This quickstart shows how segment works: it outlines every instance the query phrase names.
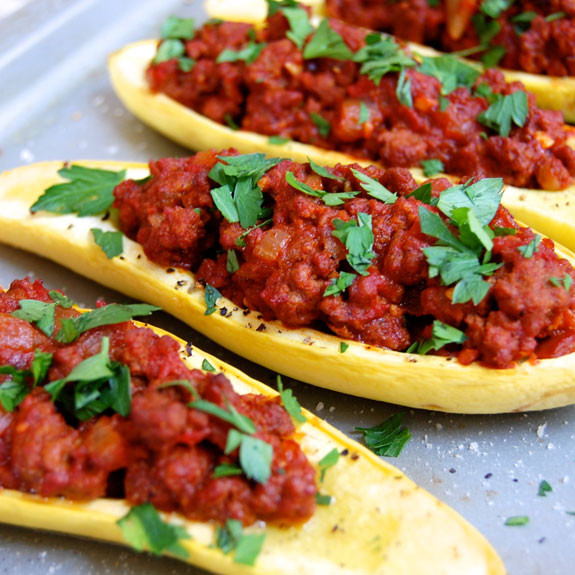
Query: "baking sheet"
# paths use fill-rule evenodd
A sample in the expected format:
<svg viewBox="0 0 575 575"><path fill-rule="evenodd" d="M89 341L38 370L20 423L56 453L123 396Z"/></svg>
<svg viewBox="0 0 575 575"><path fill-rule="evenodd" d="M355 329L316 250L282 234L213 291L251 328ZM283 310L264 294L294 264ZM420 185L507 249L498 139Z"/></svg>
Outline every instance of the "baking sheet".
<svg viewBox="0 0 575 575"><path fill-rule="evenodd" d="M486 416L462 416L407 409L326 391L287 379L303 405L353 437L354 426L369 427L402 410L413 437L397 460L390 460L423 487L454 508L481 531L500 553L511 575L571 575L575 568L575 517L567 512L575 510L575 407L535 413ZM171 155L182 156L188 152L145 127L125 110L113 94L105 69L105 55L131 41L157 36L161 21L169 14L206 19L200 1L162 0L0 0L0 170L42 160L104 159L140 161ZM200 575L199 570L166 558L157 558L94 542L0 525L0 573L18 573L23 575L120 573L144 575L175 574ZM29 275L44 279L49 288L63 288L74 300L91 307L99 297L110 301L127 301L124 297L35 256L0 246L0 285L7 287L12 279ZM177 320L159 312L154 322L273 386L275 374L227 352ZM522 527L504 526L506 518L516 515L529 515L529 525ZM548 481L554 490L545 497L536 495L541 481Z"/></svg>

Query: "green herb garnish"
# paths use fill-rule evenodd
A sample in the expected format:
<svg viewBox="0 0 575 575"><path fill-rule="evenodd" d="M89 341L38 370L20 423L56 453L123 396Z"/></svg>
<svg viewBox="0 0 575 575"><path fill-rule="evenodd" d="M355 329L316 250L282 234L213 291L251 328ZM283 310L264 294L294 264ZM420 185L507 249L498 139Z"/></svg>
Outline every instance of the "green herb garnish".
<svg viewBox="0 0 575 575"><path fill-rule="evenodd" d="M360 101L360 112L358 121L361 126L370 120L370 113L369 109L366 104L362 101L361 103Z"/></svg>
<svg viewBox="0 0 575 575"><path fill-rule="evenodd" d="M480 74L477 69L463 62L459 59L451 55L445 55L437 57L423 57L419 70L422 73L437 78L440 82L442 86L441 93L446 96L459 87L472 88Z"/></svg>
<svg viewBox="0 0 575 575"><path fill-rule="evenodd" d="M397 194L391 192L379 182L360 171L352 168L352 173L360 182L361 187L371 196L387 204L393 204L397 199Z"/></svg>
<svg viewBox="0 0 575 575"><path fill-rule="evenodd" d="M348 344L344 342L340 342L339 345L339 352L341 353L345 353L349 347L349 344Z"/></svg>
<svg viewBox="0 0 575 575"><path fill-rule="evenodd" d="M346 260L355 271L361 275L365 276L369 275L367 271L372 264L372 260L376 255L373 249L374 236L373 236L371 215L362 212L358 212L356 220L345 221L338 219L333 220L334 229L331 234L340 240L345 246L347 250Z"/></svg>
<svg viewBox="0 0 575 575"><path fill-rule="evenodd" d="M293 394L293 390L289 389L284 389L281 376L277 375L277 385L281 400L284 407L289 414L297 423L302 424L308 420L303 413L300 405L297 399Z"/></svg>
<svg viewBox="0 0 575 575"><path fill-rule="evenodd" d="M119 231L104 231L98 228L92 228L91 230L95 243L102 248L108 259L121 255L123 252L123 233Z"/></svg>
<svg viewBox="0 0 575 575"><path fill-rule="evenodd" d="M318 129L319 134L324 138L328 138L331 131L331 125L328 120L327 120L320 115L312 112L310 115L311 119Z"/></svg>
<svg viewBox="0 0 575 575"><path fill-rule="evenodd" d="M354 282L357 275L355 274L342 271L337 278L333 278L323 294L323 297L327 297L333 295L337 295L346 291Z"/></svg>
<svg viewBox="0 0 575 575"><path fill-rule="evenodd" d="M235 250L228 250L227 252L226 269L228 273L233 274L240 268L237 256Z"/></svg>
<svg viewBox="0 0 575 575"><path fill-rule="evenodd" d="M379 425L369 428L356 427L355 431L361 432L364 438L366 445L375 453L380 456L395 457L399 456L404 447L411 437L411 434L407 428L402 425L403 417L403 413L398 413L385 420Z"/></svg>
<svg viewBox="0 0 575 575"><path fill-rule="evenodd" d="M545 480L542 480L539 485L538 492L538 496L542 497L546 497L548 493L552 492L552 488L550 484Z"/></svg>
<svg viewBox="0 0 575 575"><path fill-rule="evenodd" d="M334 206L343 204L345 200L353 198L359 192L334 192L330 193L323 190L316 190L307 184L296 179L295 175L290 171L288 171L285 176L286 181L294 188L301 192L313 197L320 198L327 206ZM331 177L332 180L337 178L328 173L329 175L323 177ZM318 168L324 169L318 166L316 167Z"/></svg>
<svg viewBox="0 0 575 575"><path fill-rule="evenodd" d="M290 25L290 29L285 35L297 46L300 51L303 47L305 42L309 35L313 32L314 28L311 26L307 12L302 7L287 7L282 9L283 13Z"/></svg>
<svg viewBox="0 0 575 575"><path fill-rule="evenodd" d="M318 461L318 466L320 473L320 482L324 482L325 475L328 469L334 466L338 463L340 455L338 449L334 448L325 455L322 459Z"/></svg>
<svg viewBox="0 0 575 575"><path fill-rule="evenodd" d="M258 43L251 41L245 46L239 50L225 49L221 52L216 60L217 63L232 62L243 61L248 65L249 65L255 62L266 45L266 43Z"/></svg>
<svg viewBox="0 0 575 575"><path fill-rule="evenodd" d="M202 368L203 371L211 372L215 372L217 370L216 369L207 359L203 359L201 368Z"/></svg>
<svg viewBox="0 0 575 575"><path fill-rule="evenodd" d="M212 477L215 478L225 477L239 475L243 474L243 470L239 467L233 464L225 463L219 465L215 467Z"/></svg>
<svg viewBox="0 0 575 575"><path fill-rule="evenodd" d="M507 526L524 526L528 524L529 522L529 517L527 516L511 516L505 521L504 525Z"/></svg>
<svg viewBox="0 0 575 575"><path fill-rule="evenodd" d="M325 58L331 58L339 60L349 60L352 56L352 52L345 43L343 39L336 31L331 28L327 19L323 19L320 23L315 32L307 44L303 52L304 59Z"/></svg>
<svg viewBox="0 0 575 575"><path fill-rule="evenodd" d="M124 170L118 172L87 168L81 166L73 165L57 171L60 176L71 181L50 186L30 208L30 212L47 211L61 214L76 213L81 217L98 214L109 209L114 200L113 189L125 179L126 171Z"/></svg>
<svg viewBox="0 0 575 575"><path fill-rule="evenodd" d="M399 75L396 91L396 95L400 103L406 107L413 108L413 100L411 90L411 80L406 74L405 69L402 69Z"/></svg>
<svg viewBox="0 0 575 575"><path fill-rule="evenodd" d="M445 169L444 165L442 161L438 159L431 159L427 160L422 160L421 163L424 175L427 177L431 177L435 175L444 171Z"/></svg>
<svg viewBox="0 0 575 575"><path fill-rule="evenodd" d="M539 250L539 245L542 239L542 236L536 233L535 236L528 244L520 246L516 249L527 259L529 259Z"/></svg>
<svg viewBox="0 0 575 575"><path fill-rule="evenodd" d="M261 551L265 538L265 534L244 534L241 521L232 519L228 519L224 525L216 527L216 546L226 554L234 552L234 562L240 564L253 566L257 558Z"/></svg>
<svg viewBox="0 0 575 575"><path fill-rule="evenodd" d="M188 551L181 545L180 540L191 538L184 527L168 523L163 521L155 507L148 502L131 508L128 514L117 521L117 525L121 528L124 539L135 549L139 551L147 550L155 555L161 555L164 551L183 558L189 557Z"/></svg>
<svg viewBox="0 0 575 575"><path fill-rule="evenodd" d="M494 96L494 101L487 110L478 115L478 121L489 128L498 132L501 137L508 137L510 132L512 123L519 127L524 125L529 112L526 92L519 91L512 94L504 96L498 94Z"/></svg>
<svg viewBox="0 0 575 575"><path fill-rule="evenodd" d="M409 349L408 352L417 353L423 355L427 354L430 350L438 350L449 344L455 343L458 344L463 344L467 338L462 331L454 327L448 325L438 320L433 320L432 337L419 343Z"/></svg>
<svg viewBox="0 0 575 575"><path fill-rule="evenodd" d="M571 276L566 272L565 275L561 278L556 277L552 276L549 280L551 284L557 287L563 287L568 293L573 283Z"/></svg>

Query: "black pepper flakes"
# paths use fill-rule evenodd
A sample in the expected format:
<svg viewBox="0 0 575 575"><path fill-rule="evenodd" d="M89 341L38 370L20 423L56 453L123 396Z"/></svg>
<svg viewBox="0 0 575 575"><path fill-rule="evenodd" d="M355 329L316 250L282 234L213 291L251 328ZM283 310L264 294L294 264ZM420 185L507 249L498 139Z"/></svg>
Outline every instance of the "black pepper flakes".
<svg viewBox="0 0 575 575"><path fill-rule="evenodd" d="M177 283L177 285L181 287L186 285L186 280L178 280Z"/></svg>
<svg viewBox="0 0 575 575"><path fill-rule="evenodd" d="M349 454L349 450L347 448L343 450L339 453L341 454L339 455L346 456Z"/></svg>
<svg viewBox="0 0 575 575"><path fill-rule="evenodd" d="M166 269L166 273L170 274L175 272L176 271L175 269L170 267Z"/></svg>
<svg viewBox="0 0 575 575"><path fill-rule="evenodd" d="M358 460L360 456L356 453L353 453L351 456L351 460L353 461L357 461Z"/></svg>
<svg viewBox="0 0 575 575"><path fill-rule="evenodd" d="M267 326L263 323L261 323L256 329L257 332L261 332L265 331L266 327Z"/></svg>
<svg viewBox="0 0 575 575"><path fill-rule="evenodd" d="M108 210L101 219L101 221L105 221L109 219L110 215L110 213Z"/></svg>
<svg viewBox="0 0 575 575"><path fill-rule="evenodd" d="M488 473L484 476L484 479L489 479L494 475L490 472Z"/></svg>
<svg viewBox="0 0 575 575"><path fill-rule="evenodd" d="M186 351L188 357L192 356L192 349L193 347L191 342L188 342L185 347Z"/></svg>
<svg viewBox="0 0 575 575"><path fill-rule="evenodd" d="M228 311L226 307L222 307L219 312L221 316L227 316L225 315L229 312Z"/></svg>
<svg viewBox="0 0 575 575"><path fill-rule="evenodd" d="M453 474L456 473L456 469L452 467L452 468L449 469L449 473Z"/></svg>

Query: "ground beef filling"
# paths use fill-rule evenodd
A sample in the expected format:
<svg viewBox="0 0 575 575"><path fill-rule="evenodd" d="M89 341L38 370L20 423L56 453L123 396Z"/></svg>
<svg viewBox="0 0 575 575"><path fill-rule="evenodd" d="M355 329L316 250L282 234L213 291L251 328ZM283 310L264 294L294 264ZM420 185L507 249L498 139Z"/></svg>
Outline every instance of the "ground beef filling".
<svg viewBox="0 0 575 575"><path fill-rule="evenodd" d="M163 511L177 511L192 519L224 521L231 517L248 525L259 519L284 524L298 523L310 517L315 507L315 470L292 437L294 427L290 417L277 400L253 394L238 395L224 376L188 369L181 359L178 343L166 336L160 337L148 329L138 328L129 322L90 330L72 344L60 344L27 322L9 315L19 307L20 298L52 302L41 282L15 281L8 291L0 294L0 365L10 365L23 369L29 368L36 350L54 353L48 382L66 376L77 364L100 351L103 336L110 338L110 358L129 366L132 376L132 402L130 415L124 418L118 414L97 416L81 423L64 416L43 387L36 387L12 413L0 408L0 487L38 494L46 497L61 496L73 500L87 500L107 496L125 498L133 505L148 502ZM214 469L223 462L238 465L237 450L225 456L224 451L230 424L186 405L192 400L190 392L181 386L162 388L162 384L177 380L188 380L203 398L227 410L228 403L253 421L257 429L255 436L273 445L272 477L264 484L255 483L242 475L214 478ZM56 325L60 318L79 313L57 307ZM0 384L7 380L8 375L0 375Z"/></svg>
<svg viewBox="0 0 575 575"><path fill-rule="evenodd" d="M436 319L464 331L468 340L461 346L446 347L439 353L457 356L462 363L478 361L489 367L508 368L521 360L556 356L571 352L575 343L575 289L555 285L549 278L575 278L575 272L569 263L555 254L552 241L544 238L531 258L524 257L518 247L529 244L535 237L534 231L518 226L505 208L500 206L490 226L515 229L515 233L494 238L493 261L504 264L487 279L491 289L481 303L452 304L453 286L442 286L438 277L429 278L429 267L422 249L437 242L420 231L418 211L421 201L407 197L417 186L408 170L370 167L363 171L399 196L395 204L386 204L362 192L341 206L328 206L318 198L299 192L285 181L288 170L300 181L329 193L362 189L351 170L360 166L338 166L328 171L342 180L320 177L307 165L284 160L266 173L259 182L264 196L264 207L273 210L273 220L247 232L237 223L228 223L214 205L209 190L219 186L207 176L217 161L216 152L202 152L191 158L162 160L149 164L154 179L142 185L132 181L123 182L114 191L122 229L129 236L142 244L148 257L165 266L177 266L193 271L198 279L213 286L238 305L259 311L265 320L279 319L289 327L311 326L334 333L341 337L404 352L414 341L430 336L432 323ZM346 293L324 297L325 290L340 273L352 271L346 260L346 246L332 234L335 219L350 221L360 213L371 215L375 254L366 276L357 276ZM435 196L451 185L445 178L431 181ZM233 250L238 260L238 268L229 272L228 253Z"/></svg>
<svg viewBox="0 0 575 575"><path fill-rule="evenodd" d="M450 34L446 22L447 13L445 0L432 3L426 0L326 0L326 5L330 16L341 19L352 24L390 33L402 39L432 46L443 51L460 51L475 47L483 42L478 32L493 22L497 22L498 30L489 43L490 47L501 46L505 52L498 64L504 68L522 70L530 73L554 76L575 76L575 5L572 0L516 0L496 18L492 18L477 10L474 16L468 18L462 31L455 38ZM482 57L478 52L470 57Z"/></svg>
<svg viewBox="0 0 575 575"><path fill-rule="evenodd" d="M255 32L251 25L240 23L205 24L186 45L187 56L196 62L190 72L181 71L176 58L151 66L146 73L152 92L161 92L217 122L237 126L245 130L271 136L275 135L378 162L388 167L418 167L423 160L440 159L448 174L504 177L506 183L517 186L554 190L563 189L575 181L575 152L568 143L572 133L565 128L561 112L541 110L535 106L533 95L528 95L529 113L523 127L513 126L508 137L503 137L478 121L478 115L489 108L489 99L461 86L445 96L440 81L413 69L406 70L413 102L413 107L402 104L397 97L398 73L385 74L378 85L361 72L359 63L326 58L304 59L301 50L284 35L290 29L282 13L269 18L267 28ZM224 49L239 50L253 42L254 33L258 41L267 43L254 62L248 65L243 61L217 63L217 59ZM507 84L499 71L489 70L476 81L476 87L484 83L496 94L508 95L522 89L521 83ZM333 20L329 22L353 52L361 48L369 31Z"/></svg>

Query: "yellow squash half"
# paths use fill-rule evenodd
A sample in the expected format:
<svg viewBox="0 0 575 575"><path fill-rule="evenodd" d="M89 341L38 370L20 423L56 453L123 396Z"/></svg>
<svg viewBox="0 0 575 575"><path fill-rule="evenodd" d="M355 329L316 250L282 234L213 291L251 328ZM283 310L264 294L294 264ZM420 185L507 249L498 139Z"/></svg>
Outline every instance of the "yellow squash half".
<svg viewBox="0 0 575 575"><path fill-rule="evenodd" d="M514 70L502 69L507 82L521 81L527 90L535 94L538 107L546 109L563 111L566 122L575 123L575 77L554 77L528 73ZM267 12L267 4L265 0L206 0L205 9L210 16L232 21L259 22L265 20ZM404 43L415 53L425 56L438 56L444 54L429 47L410 42ZM299 0L301 4L309 5L316 16L326 16L325 0ZM477 67L481 67L479 63L466 59L461 59L468 64Z"/></svg>
<svg viewBox="0 0 575 575"><path fill-rule="evenodd" d="M310 461L317 462L334 448L347 452L325 475L320 491L333 497L331 506L318 506L312 518L300 527L284 528L265 526L266 541L254 567L236 564L230 556L213 547L215 524L189 521L176 514L164 514L164 519L185 527L192 538L179 540L189 554L187 561L207 570L229 575L316 575L322 573L333 575L375 575L392 573L396 575L503 575L505 571L502 562L488 542L470 525L450 508L413 483L403 473L309 412L305 412L308 421L298 428L297 439ZM54 531L127 545L116 522L130 510L129 506L124 500L98 499L88 503L72 502L57 498L49 499L0 488L0 521L14 525ZM190 358L185 350L185 342L173 336L182 346L182 357L190 368L200 369L204 358L229 378L237 392L276 395L275 391L234 368L195 348ZM160 335L171 335L157 328L150 328ZM247 529L261 534L261 526Z"/></svg>
<svg viewBox="0 0 575 575"><path fill-rule="evenodd" d="M0 175L0 242L40 254L98 282L131 296L157 305L234 352L280 373L322 387L354 395L418 408L461 413L491 413L546 409L575 403L575 353L554 359L542 360L535 364L524 362L513 369L501 370L484 368L478 365L463 366L456 361L436 356L425 356L389 351L350 341L345 353L340 352L340 338L310 329L286 329L280 322L263 322L257 312L246 312L224 298L219 299L217 312L207 316L203 287L196 283L192 274L183 270L166 269L148 260L139 244L124 237L124 255L109 260L99 246L94 243L90 229L115 230L113 222L96 217L79 218L73 215L58 215L42 212L31 214L28 209L47 187L62 180L57 173L62 163L48 162L15 169ZM149 173L144 165L113 162L81 162L86 166L117 170L129 168L127 177L139 179ZM575 254L557 246L557 252L574 264Z"/></svg>
<svg viewBox="0 0 575 575"><path fill-rule="evenodd" d="M110 57L109 68L112 82L119 97L130 111L147 124L181 145L197 150L234 147L241 153L262 152L272 156L287 157L304 163L309 158L321 165L349 164L355 161L363 165L376 163L357 159L344 154L292 141L280 146L270 144L269 137L246 131L235 131L205 117L162 94L150 93L144 73L156 52L157 41L144 41L129 45ZM575 251L575 185L563 191L546 191L525 189L506 186L502 201L515 217L569 248ZM411 169L413 175L419 183L426 179L420 169Z"/></svg>

